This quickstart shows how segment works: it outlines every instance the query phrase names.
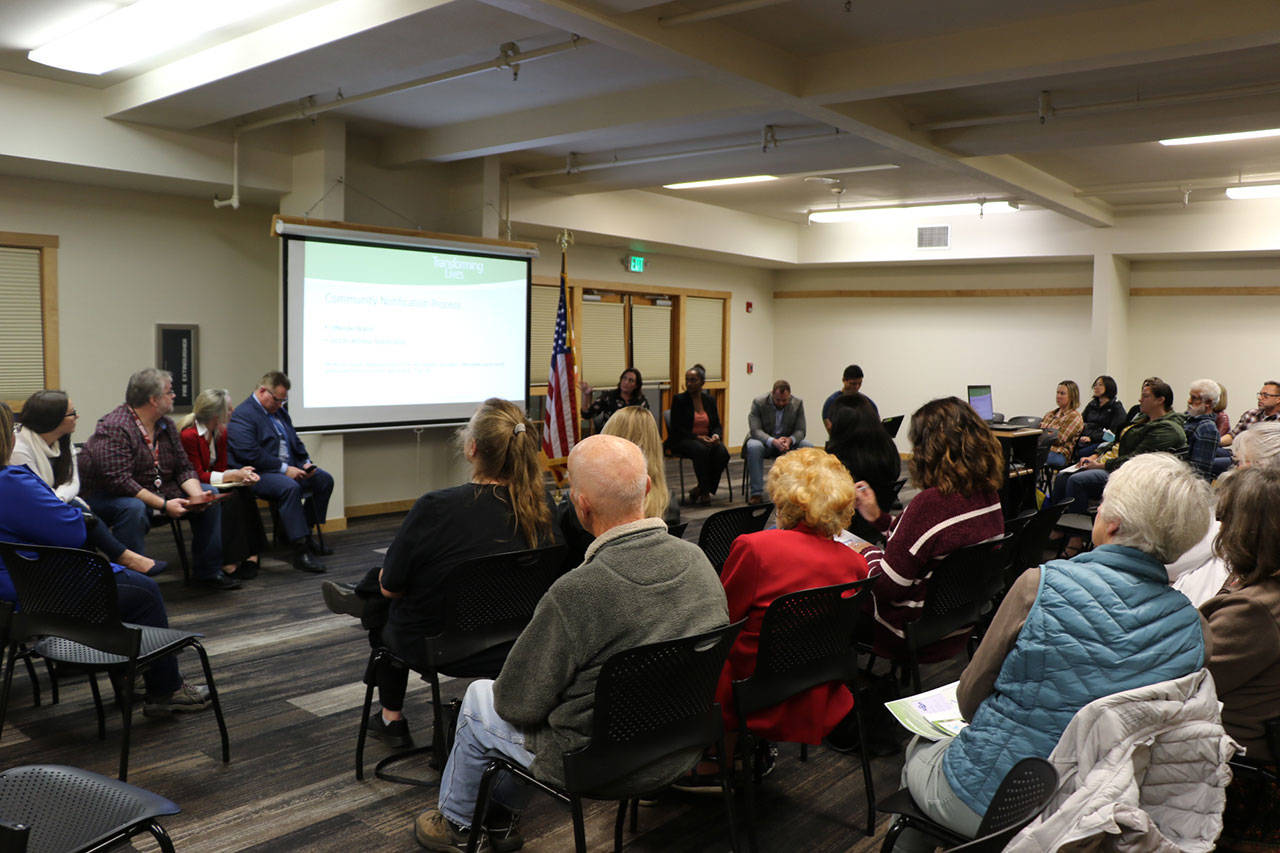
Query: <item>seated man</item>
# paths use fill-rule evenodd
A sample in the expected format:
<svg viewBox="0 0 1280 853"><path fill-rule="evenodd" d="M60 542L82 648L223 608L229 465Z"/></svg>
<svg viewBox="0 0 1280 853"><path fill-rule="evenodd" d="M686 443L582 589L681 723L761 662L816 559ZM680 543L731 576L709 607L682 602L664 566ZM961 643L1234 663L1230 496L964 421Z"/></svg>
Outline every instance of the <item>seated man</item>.
<svg viewBox="0 0 1280 853"><path fill-rule="evenodd" d="M417 842L431 851L455 851L465 848L483 771L491 754L500 754L553 783L563 783L563 754L586 744L592 724L594 690L603 662L614 654L641 645L709 631L728 624L726 600L720 582L700 549L669 534L661 518L644 518L643 501L649 485L644 457L637 446L617 436L595 435L579 443L569 455L570 498L584 527L596 536L582 564L559 579L542 598L530 622L512 648L497 680L477 680L469 686L462 704L454 745L441 779L438 808L421 813L414 826ZM498 781L486 829L493 841L509 840L523 797ZM681 760L664 760L650 766L635 781L637 789L663 786L695 763L696 753Z"/></svg>
<svg viewBox="0 0 1280 853"><path fill-rule="evenodd" d="M171 518L189 518L193 528L194 576L197 582L219 590L239 589L240 582L222 572L221 512L217 504L189 506L193 499L203 501L204 490L214 491L211 486L202 486L183 449L178 428L167 415L174 407L171 374L150 367L134 373L128 381L125 403L103 416L79 457L82 496L92 510L126 548L145 555L144 537L151 528L152 514L164 514Z"/></svg>
<svg viewBox="0 0 1280 853"><path fill-rule="evenodd" d="M822 410L822 419L828 432L832 431L834 406L840 397L860 393L864 377L864 372L858 364L850 364L844 370L842 376L842 389L832 393L825 401ZM871 407L876 408L873 401Z"/></svg>
<svg viewBox="0 0 1280 853"><path fill-rule="evenodd" d="M1254 423L1280 421L1280 381L1269 380L1264 382L1261 389L1257 395L1258 407L1243 412L1235 427L1228 433L1220 437L1220 445L1229 446L1239 434L1249 428Z"/></svg>
<svg viewBox="0 0 1280 853"><path fill-rule="evenodd" d="M1188 461L1196 472L1210 482L1215 478L1212 468L1220 437L1217 427L1214 409L1220 394L1219 386L1213 380L1203 379L1191 382L1184 429L1189 447Z"/></svg>
<svg viewBox="0 0 1280 853"><path fill-rule="evenodd" d="M334 484L333 476L311 463L305 446L299 438L285 409L291 382L283 372L271 371L262 377L259 387L241 404L235 407L227 427L228 453L230 464L235 467L252 466L261 479L250 487L254 494L276 505L285 539L293 548L293 565L298 570L316 573L324 572L327 568L315 556L332 553L329 549L321 549L310 536L310 523L324 524ZM309 498L306 509L303 504L303 497Z"/></svg>
<svg viewBox="0 0 1280 853"><path fill-rule="evenodd" d="M803 401L792 395L789 383L785 380L777 380L770 394L754 399L748 418L749 432L742 451L747 463L749 478L749 504L762 503L764 484L763 460L781 455L797 447L812 447L810 443L804 441L806 426Z"/></svg>

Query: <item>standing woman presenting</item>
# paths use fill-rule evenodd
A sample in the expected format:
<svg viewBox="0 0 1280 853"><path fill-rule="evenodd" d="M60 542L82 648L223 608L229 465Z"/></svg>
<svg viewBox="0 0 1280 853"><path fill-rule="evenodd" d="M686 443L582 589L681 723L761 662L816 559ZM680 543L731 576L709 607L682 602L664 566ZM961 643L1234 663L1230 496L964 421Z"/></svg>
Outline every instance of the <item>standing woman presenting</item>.
<svg viewBox="0 0 1280 853"><path fill-rule="evenodd" d="M689 492L688 503L709 504L729 461L729 455L721 439L721 423L714 399L710 394L702 390L705 383L705 368L700 364L695 364L685 372L685 391L675 396L671 402L669 433L665 446L672 454L690 458L699 484Z"/></svg>

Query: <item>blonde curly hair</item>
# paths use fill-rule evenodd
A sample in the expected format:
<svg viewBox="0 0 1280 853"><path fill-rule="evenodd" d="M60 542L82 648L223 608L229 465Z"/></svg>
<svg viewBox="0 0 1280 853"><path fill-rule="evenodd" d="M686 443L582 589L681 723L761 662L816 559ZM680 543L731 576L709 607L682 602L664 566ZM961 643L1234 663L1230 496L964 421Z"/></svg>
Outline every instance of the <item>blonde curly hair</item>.
<svg viewBox="0 0 1280 853"><path fill-rule="evenodd" d="M818 448L801 448L784 454L772 466L766 482L766 488L776 508L778 525L781 529L791 529L802 522L820 534L832 537L849 526L855 507L855 488L853 479L838 458Z"/></svg>

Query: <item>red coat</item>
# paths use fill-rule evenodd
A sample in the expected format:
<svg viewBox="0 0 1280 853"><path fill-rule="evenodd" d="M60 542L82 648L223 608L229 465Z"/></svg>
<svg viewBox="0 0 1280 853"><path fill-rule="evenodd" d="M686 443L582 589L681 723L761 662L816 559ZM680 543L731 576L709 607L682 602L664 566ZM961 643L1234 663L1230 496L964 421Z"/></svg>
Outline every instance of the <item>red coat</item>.
<svg viewBox="0 0 1280 853"><path fill-rule="evenodd" d="M748 619L731 649L717 688L717 699L724 713L726 728L737 730L737 720L733 710L731 681L748 677L754 671L763 614L775 598L791 592L860 580L867 576L868 568L861 554L842 544L816 534L802 524L792 530L768 530L738 537L734 542L721 574L731 620ZM769 740L817 744L853 708L853 698L843 684L821 685L750 717L750 730Z"/></svg>
<svg viewBox="0 0 1280 853"><path fill-rule="evenodd" d="M181 431L180 438L186 454L195 470L198 478L202 483L210 483L212 471L225 472L227 464L227 440L225 430L219 430L216 440L217 452L217 460L211 466L209 445L206 437L200 437L197 428L194 424Z"/></svg>

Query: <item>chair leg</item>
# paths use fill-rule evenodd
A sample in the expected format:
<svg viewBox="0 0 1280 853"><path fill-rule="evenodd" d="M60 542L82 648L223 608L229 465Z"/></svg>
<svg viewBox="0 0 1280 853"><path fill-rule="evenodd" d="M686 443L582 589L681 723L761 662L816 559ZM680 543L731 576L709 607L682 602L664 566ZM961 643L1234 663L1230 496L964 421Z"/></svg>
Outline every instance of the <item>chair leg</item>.
<svg viewBox="0 0 1280 853"><path fill-rule="evenodd" d="M628 801L625 799L619 801L617 813L615 818L614 837L614 853L621 853L623 845L623 833L628 805Z"/></svg>
<svg viewBox="0 0 1280 853"><path fill-rule="evenodd" d="M738 750L743 757L744 769L743 777L745 812L744 817L747 833L747 850L753 853L759 849L754 822L755 806L755 785L756 781L755 752L754 738L745 727L741 724L738 743ZM745 765L749 759L752 763L752 767L748 770Z"/></svg>
<svg viewBox="0 0 1280 853"><path fill-rule="evenodd" d="M724 739L720 738L716 745L718 760L718 770L720 778L722 794L725 806L727 823L732 853L738 853L739 849L734 802L733 782L732 771L733 757L726 755Z"/></svg>
<svg viewBox="0 0 1280 853"><path fill-rule="evenodd" d="M630 826L630 833L635 834L638 830L638 818L639 798L632 798L630 801L630 813L631 817Z"/></svg>
<svg viewBox="0 0 1280 853"><path fill-rule="evenodd" d="M432 757L428 764L434 769L443 771L448 757L444 720L444 711L440 693L438 673L431 671L425 674L431 686L433 715L432 734Z"/></svg>
<svg viewBox="0 0 1280 853"><path fill-rule="evenodd" d="M363 764L363 755L367 737L368 723L376 679L374 675L377 663L381 658L380 650L375 649L371 654L364 679L366 687L364 700L361 711L361 719L358 734L356 749L356 777L358 781L362 781L364 777Z"/></svg>
<svg viewBox="0 0 1280 853"><path fill-rule="evenodd" d="M875 833L876 811L876 803L874 791L874 784L869 761L863 713L868 704L863 698L858 698L854 709L860 747L859 751L862 768L868 815L866 833L868 837L873 837ZM869 698L867 691L863 690L863 697ZM855 696L859 695L856 690Z"/></svg>
<svg viewBox="0 0 1280 853"><path fill-rule="evenodd" d="M169 518L170 524L174 537L183 571L183 578L184 584L190 584L191 580L191 568L185 545L185 539L178 519L174 518Z"/></svg>
<svg viewBox="0 0 1280 853"><path fill-rule="evenodd" d="M92 694L97 715L98 725L98 735L100 740L105 740L106 736L105 721L105 714L95 673L88 673L88 679ZM128 709L122 704L118 703L122 712Z"/></svg>
<svg viewBox="0 0 1280 853"><path fill-rule="evenodd" d="M29 654L22 656L22 658L32 685L33 703L33 707L39 707L41 703L40 687L34 665Z"/></svg>
<svg viewBox="0 0 1280 853"><path fill-rule="evenodd" d="M209 660L206 652L203 647L198 641L192 640L190 644L198 653L208 689L220 735L223 763L229 763L229 737Z"/></svg>
<svg viewBox="0 0 1280 853"><path fill-rule="evenodd" d="M50 680L50 690L51 698L50 702L55 705L59 703L59 689L57 673L51 661L45 659L46 670Z"/></svg>
<svg viewBox="0 0 1280 853"><path fill-rule="evenodd" d="M905 823L899 816L893 823L887 832L881 847L881 853L892 853L894 846L899 835L907 828Z"/></svg>
<svg viewBox="0 0 1280 853"><path fill-rule="evenodd" d="M147 825L146 828L155 839L160 848L163 853L175 853L175 849L171 840L164 828L156 820L152 819Z"/></svg>
<svg viewBox="0 0 1280 853"><path fill-rule="evenodd" d="M122 782L127 781L129 751L131 742L132 704L117 690L117 698L121 709L122 723L121 754L118 777ZM127 683L131 692L132 683L135 676L135 661L131 659L126 671ZM96 679L91 675L91 681L96 692Z"/></svg>
<svg viewBox="0 0 1280 853"><path fill-rule="evenodd" d="M808 744L803 744L803 742L800 746L800 750L799 757L801 762L807 762L808 758Z"/></svg>
<svg viewBox="0 0 1280 853"><path fill-rule="evenodd" d="M587 853L587 848L585 836L585 827L581 799L575 795L571 802L571 809L574 828L575 844L575 853Z"/></svg>
<svg viewBox="0 0 1280 853"><path fill-rule="evenodd" d="M2 686L0 686L0 738L2 738L3 728L7 712L7 707L11 689L13 671L16 661L17 643L10 643L4 673Z"/></svg>
<svg viewBox="0 0 1280 853"><path fill-rule="evenodd" d="M487 764L482 774L477 794L476 804L472 819L467 847L467 853L477 853L490 801L492 786L501 767L499 761L493 760Z"/></svg>

